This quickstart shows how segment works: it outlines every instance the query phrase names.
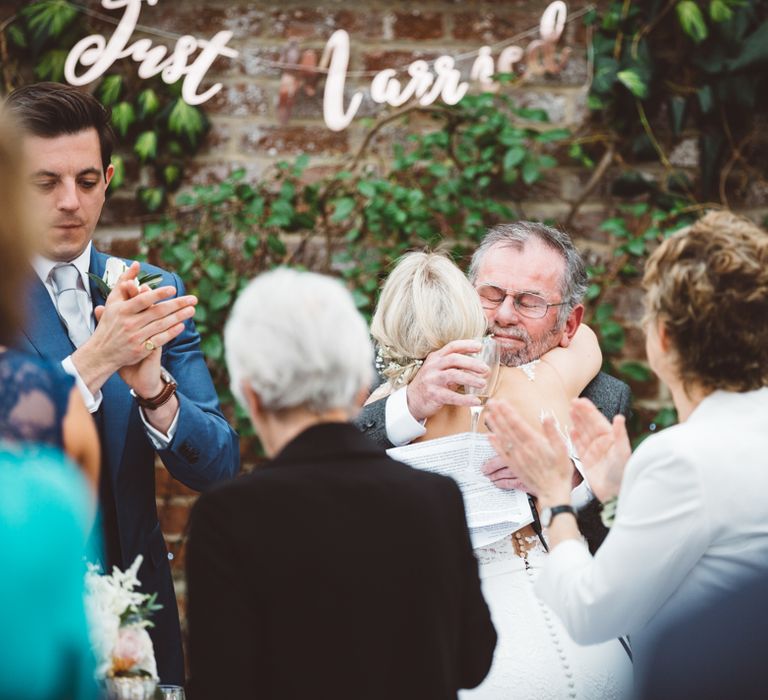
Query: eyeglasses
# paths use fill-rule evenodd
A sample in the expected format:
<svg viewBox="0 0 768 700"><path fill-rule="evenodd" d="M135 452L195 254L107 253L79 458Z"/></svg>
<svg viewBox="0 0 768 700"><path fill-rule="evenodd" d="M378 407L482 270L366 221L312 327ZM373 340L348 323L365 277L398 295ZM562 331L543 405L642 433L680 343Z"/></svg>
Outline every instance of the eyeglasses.
<svg viewBox="0 0 768 700"><path fill-rule="evenodd" d="M523 316L533 319L539 319L544 317L550 307L556 307L565 305L569 302L548 303L546 299L536 294L504 289L492 284L483 283L475 288L481 298L481 304L486 308L496 308L504 302L507 296L512 296L514 308Z"/></svg>

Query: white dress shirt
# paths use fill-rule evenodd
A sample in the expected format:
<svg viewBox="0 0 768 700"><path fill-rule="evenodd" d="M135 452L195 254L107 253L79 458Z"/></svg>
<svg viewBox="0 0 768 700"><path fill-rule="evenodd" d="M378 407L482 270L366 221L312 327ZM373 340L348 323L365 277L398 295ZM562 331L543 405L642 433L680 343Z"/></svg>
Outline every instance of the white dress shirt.
<svg viewBox="0 0 768 700"><path fill-rule="evenodd" d="M89 320L91 332L95 329L95 319L93 313L93 306L90 289L90 279L88 275L90 263L92 243L89 242L83 252L76 258L69 262L77 268L82 279L85 295L79 295L81 310L85 318ZM89 412L94 413L98 410L102 402L102 391L97 391L95 395L90 392L69 355L61 363L63 370L73 378ZM51 272L61 261L53 261L38 255L33 258L32 263L33 268L47 290L55 308L57 307L55 290L52 283ZM162 433L150 424L146 418L144 411L140 407L139 414L151 441L156 449L164 449L168 447L175 433L179 414L178 409L167 434Z"/></svg>
<svg viewBox="0 0 768 700"><path fill-rule="evenodd" d="M565 540L552 550L536 585L539 596L557 613L576 642L590 644L630 633L635 650L643 654L656 629L685 608L737 587L743 577L768 565L768 386L746 394L718 391L705 398L684 423L668 428L644 441L628 461L620 493L614 526L593 559L581 541Z"/></svg>

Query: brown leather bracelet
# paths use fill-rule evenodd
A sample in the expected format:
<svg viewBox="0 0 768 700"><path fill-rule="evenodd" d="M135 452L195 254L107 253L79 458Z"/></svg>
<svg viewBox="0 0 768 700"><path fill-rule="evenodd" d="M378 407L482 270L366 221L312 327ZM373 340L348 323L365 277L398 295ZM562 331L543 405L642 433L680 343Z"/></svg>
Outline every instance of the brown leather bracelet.
<svg viewBox="0 0 768 700"><path fill-rule="evenodd" d="M176 392L177 388L177 383L167 370L161 367L161 379L166 383L160 393L153 397L149 398L141 397L132 390L130 392L140 407L150 410L154 410L167 403Z"/></svg>

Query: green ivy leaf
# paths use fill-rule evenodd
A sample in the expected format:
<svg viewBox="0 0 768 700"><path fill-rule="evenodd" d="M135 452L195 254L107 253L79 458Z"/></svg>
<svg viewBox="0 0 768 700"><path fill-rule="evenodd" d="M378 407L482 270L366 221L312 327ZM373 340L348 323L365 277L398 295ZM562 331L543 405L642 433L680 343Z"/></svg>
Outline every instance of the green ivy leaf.
<svg viewBox="0 0 768 700"><path fill-rule="evenodd" d="M709 7L709 15L712 20L717 23L725 22L731 19L733 12L726 2L722 0L711 0Z"/></svg>
<svg viewBox="0 0 768 700"><path fill-rule="evenodd" d="M38 47L50 38L59 36L76 18L78 14L77 10L68 0L42 0L28 5L21 10L21 15L25 18L27 26L32 33L33 41Z"/></svg>
<svg viewBox="0 0 768 700"><path fill-rule="evenodd" d="M134 151L139 157L142 162L146 162L155 158L157 154L158 138L156 131L146 131L138 136L134 146Z"/></svg>
<svg viewBox="0 0 768 700"><path fill-rule="evenodd" d="M507 150L503 159L503 167L506 172L513 169L521 163L527 154L527 150L521 146L513 146Z"/></svg>
<svg viewBox="0 0 768 700"><path fill-rule="evenodd" d="M694 0L683 0L678 2L675 8L680 25L685 33L696 43L699 43L708 37L708 29L703 16L699 7Z"/></svg>
<svg viewBox="0 0 768 700"><path fill-rule="evenodd" d="M228 290L219 290L210 297L208 304L211 309L217 311L226 308L230 305L231 297L231 292Z"/></svg>
<svg viewBox="0 0 768 700"><path fill-rule="evenodd" d="M205 130L205 120L202 111L195 106L189 105L180 98L178 98L175 103L169 114L168 121L168 127L172 133L184 137L194 146Z"/></svg>
<svg viewBox="0 0 768 700"><path fill-rule="evenodd" d="M625 340L625 333L623 327L616 321L610 320L603 323L599 326L602 343L601 343L603 350L607 353L618 353L623 347Z"/></svg>
<svg viewBox="0 0 768 700"><path fill-rule="evenodd" d="M523 182L524 181L526 185L531 185L540 179L541 173L537 162L531 159L527 159L523 164L522 171Z"/></svg>
<svg viewBox="0 0 768 700"><path fill-rule="evenodd" d="M358 183L357 188L358 192L365 197L371 199L375 197L376 193L376 188L374 184L369 181L362 180Z"/></svg>
<svg viewBox="0 0 768 700"><path fill-rule="evenodd" d="M150 212L157 211L163 204L165 197L165 190L161 187L147 187L138 189L138 196L139 200L146 210Z"/></svg>
<svg viewBox="0 0 768 700"><path fill-rule="evenodd" d="M120 97L122 91L123 81L121 75L109 75L104 78L99 86L97 93L99 101L106 107L110 107L115 104Z"/></svg>
<svg viewBox="0 0 768 700"><path fill-rule="evenodd" d="M163 167L162 176L163 181L168 188L173 189L180 183L182 171L181 167L176 164L168 164Z"/></svg>
<svg viewBox="0 0 768 700"><path fill-rule="evenodd" d="M284 243L277 235L273 234L269 234L267 237L267 245L270 251L274 254L280 256L284 256L287 251L286 247Z"/></svg>
<svg viewBox="0 0 768 700"><path fill-rule="evenodd" d="M201 349L206 358L213 361L220 361L223 357L223 343L220 334L216 333L204 335L201 344Z"/></svg>
<svg viewBox="0 0 768 700"><path fill-rule="evenodd" d="M137 101L139 108L139 118L144 119L153 116L158 110L160 106L160 100L155 91L150 88L148 88L141 91L137 97Z"/></svg>
<svg viewBox="0 0 768 700"><path fill-rule="evenodd" d="M645 241L641 236L640 238L636 238L628 242L626 246L627 251L633 255L638 256L643 256L645 253Z"/></svg>
<svg viewBox="0 0 768 700"><path fill-rule="evenodd" d="M711 111L713 104L713 95L711 87L708 85L703 85L697 92L700 107L703 113L707 114Z"/></svg>
<svg viewBox="0 0 768 700"><path fill-rule="evenodd" d="M602 57L596 59L594 79L592 86L592 90L597 93L606 94L610 92L617 78L618 67L618 63L615 59L608 57ZM597 108L590 105L591 110Z"/></svg>
<svg viewBox="0 0 768 700"><path fill-rule="evenodd" d="M117 133L123 138L127 135L128 131L136 119L136 114L133 106L130 102L123 101L116 105L112 110L111 122Z"/></svg>
<svg viewBox="0 0 768 700"><path fill-rule="evenodd" d="M624 238L629 235L629 231L623 218L617 217L613 217L603 221L599 226L599 230L605 231L617 238Z"/></svg>
<svg viewBox="0 0 768 700"><path fill-rule="evenodd" d="M17 24L10 24L5 30L12 44L17 47L23 49L27 48L28 44L26 36L23 30Z"/></svg>
<svg viewBox="0 0 768 700"><path fill-rule="evenodd" d="M124 184L125 178L125 165L123 157L114 153L111 158L111 163L113 167L113 175L109 185L109 190L113 191L120 188Z"/></svg>
<svg viewBox="0 0 768 700"><path fill-rule="evenodd" d="M644 99L648 94L648 86L634 70L625 70L617 72L616 76L619 81L629 89L632 94L641 99Z"/></svg>
<svg viewBox="0 0 768 700"><path fill-rule="evenodd" d="M633 381L644 382L648 381L652 375L651 370L645 365L641 363L633 361L629 361L621 364L619 368L621 374Z"/></svg>
<svg viewBox="0 0 768 700"><path fill-rule="evenodd" d="M562 140L570 137L571 133L568 129L564 129L554 129L539 133L534 137L536 141L543 143L547 143Z"/></svg>
<svg viewBox="0 0 768 700"><path fill-rule="evenodd" d="M648 203L644 202L639 202L637 203L622 205L621 208L622 210L627 212L636 217L640 217L648 213L650 208Z"/></svg>
<svg viewBox="0 0 768 700"><path fill-rule="evenodd" d="M64 74L64 67L68 51L56 49L46 51L35 66L34 70L35 76L40 80L45 81L62 82Z"/></svg>
<svg viewBox="0 0 768 700"><path fill-rule="evenodd" d="M595 311L594 316L595 323L600 324L604 323L610 319L612 315L614 310L611 304L604 303L599 305Z"/></svg>
<svg viewBox="0 0 768 700"><path fill-rule="evenodd" d="M334 212L330 220L335 223L339 223L347 219L355 208L355 200L350 197L344 197L334 201Z"/></svg>

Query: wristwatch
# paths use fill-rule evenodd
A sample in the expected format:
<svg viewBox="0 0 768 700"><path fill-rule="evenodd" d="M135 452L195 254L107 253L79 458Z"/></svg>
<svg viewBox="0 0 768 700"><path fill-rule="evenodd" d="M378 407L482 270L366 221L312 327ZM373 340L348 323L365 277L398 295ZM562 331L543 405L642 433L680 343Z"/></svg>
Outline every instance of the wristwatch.
<svg viewBox="0 0 768 700"><path fill-rule="evenodd" d="M135 393L134 389L130 389L130 393L134 398L140 407L147 409L154 410L167 403L176 392L177 387L177 383L171 374L161 365L160 372L161 379L165 384L160 393L153 397L147 398L142 397Z"/></svg>
<svg viewBox="0 0 768 700"><path fill-rule="evenodd" d="M570 505L561 505L550 508L545 508L541 511L540 518L541 525L544 527L549 527L554 517L563 513L571 513L575 518L576 514L575 509Z"/></svg>

